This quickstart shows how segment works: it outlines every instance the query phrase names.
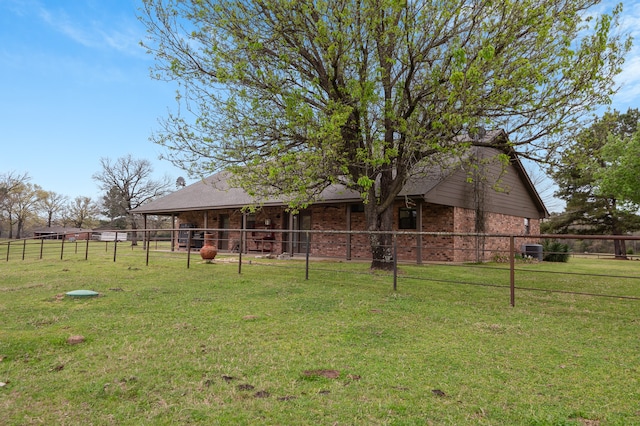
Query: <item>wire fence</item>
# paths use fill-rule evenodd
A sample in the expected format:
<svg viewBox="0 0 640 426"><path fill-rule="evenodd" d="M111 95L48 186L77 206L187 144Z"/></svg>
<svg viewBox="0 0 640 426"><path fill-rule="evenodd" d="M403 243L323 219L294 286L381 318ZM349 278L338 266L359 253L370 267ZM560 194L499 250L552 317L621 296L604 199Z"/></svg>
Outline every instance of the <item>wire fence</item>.
<svg viewBox="0 0 640 426"><path fill-rule="evenodd" d="M344 266L356 264L367 265L372 261L370 237L383 235L382 255L377 264L382 271L377 274L387 277L395 292L403 282L435 282L447 284L492 287L508 289L510 306L515 306L516 292L541 292L612 298L623 300L640 300L640 258L635 249L640 236L586 235L498 235L462 233L328 231L307 230L187 229L146 229L134 231L118 231L87 232L82 235L68 235L58 234L18 240L8 240L0 243L6 262L30 259L89 260L97 257L115 262L142 258L146 266L168 261L182 263L187 270L195 263L205 262L200 255L206 245L212 242L217 252L216 262L237 263L239 275L246 266L295 269L307 280L312 273L331 272L348 281L348 274L370 274L368 267L354 268ZM569 258L598 260L586 265L548 261ZM615 267L608 260L627 260L623 268ZM597 252L589 251L596 246Z"/></svg>

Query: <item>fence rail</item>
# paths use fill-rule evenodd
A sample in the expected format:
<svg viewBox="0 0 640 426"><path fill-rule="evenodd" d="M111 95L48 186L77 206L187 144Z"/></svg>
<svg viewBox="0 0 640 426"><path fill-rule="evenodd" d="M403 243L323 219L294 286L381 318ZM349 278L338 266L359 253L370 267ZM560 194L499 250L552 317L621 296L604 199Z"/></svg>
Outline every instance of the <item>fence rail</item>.
<svg viewBox="0 0 640 426"><path fill-rule="evenodd" d="M106 241L100 238L98 233L87 232L81 239L66 235L55 235L0 242L0 250L4 245L6 261L32 259L84 259L107 256L115 262L132 250L139 257L140 251L144 251L144 261L147 266L154 261L161 261L169 256L185 263L186 268L191 268L192 258L204 244L205 234L214 235L222 261L237 262L240 275L244 264L256 264L256 259L270 259L259 264L266 266L289 267L293 265L289 260L303 261L305 278L309 278L310 271L326 270L327 263L314 261L320 259L359 261L372 261L371 256L362 255L369 249L368 241L371 234L390 234L390 244L385 247L387 270L393 282L393 290L397 290L399 280L422 280L448 282L458 284L509 288L511 306L515 306L516 291L538 291L635 300L640 300L636 294L617 294L543 287L527 284L544 280L544 274L559 274L586 279L607 279L615 281L631 281L640 285L640 262L630 275L609 274L604 263L602 271L559 271L555 269L545 269L543 259L550 254L563 254L540 250L543 245L531 244L531 241L557 240L582 249L589 246L584 241L597 241L597 247L612 246L613 241L633 242L634 249L640 236L586 235L516 235L455 233L286 230L195 228L179 229L145 229L127 232L126 238L122 235L125 231L108 231L110 236ZM399 267L413 264L471 268L477 273L473 280L460 278L452 279L427 278L409 273L398 274ZM590 257L603 260L624 258L634 262L640 259L635 250L623 256L610 252L574 251L568 254L574 257ZM488 281L481 280L490 271L498 271L499 278ZM459 247L445 247L443 242L451 242L456 238L463 242ZM475 259L461 262L446 260L447 256L454 258ZM532 263L538 264L537 268L528 267ZM302 263L295 262L295 268Z"/></svg>

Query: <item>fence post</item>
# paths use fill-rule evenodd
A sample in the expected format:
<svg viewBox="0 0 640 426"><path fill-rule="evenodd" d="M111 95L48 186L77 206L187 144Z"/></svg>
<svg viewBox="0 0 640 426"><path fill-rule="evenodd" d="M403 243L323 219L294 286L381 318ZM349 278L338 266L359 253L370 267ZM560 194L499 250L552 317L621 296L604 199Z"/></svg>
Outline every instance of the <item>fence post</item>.
<svg viewBox="0 0 640 426"><path fill-rule="evenodd" d="M150 243L150 232L147 230L146 229L144 236L144 241L146 253L146 266L150 265L149 264Z"/></svg>
<svg viewBox="0 0 640 426"><path fill-rule="evenodd" d="M65 238L63 237L61 245L60 260L63 260L64 246L65 242Z"/></svg>
<svg viewBox="0 0 640 426"><path fill-rule="evenodd" d="M190 267L191 246L192 232L193 231L188 230L187 247L187 269L191 268Z"/></svg>
<svg viewBox="0 0 640 426"><path fill-rule="evenodd" d="M241 274L242 266L242 255L244 244L245 235L245 231L243 228L240 232L240 239L238 249L239 255L238 270L238 274Z"/></svg>
<svg viewBox="0 0 640 426"><path fill-rule="evenodd" d="M9 241L11 240L7 241L7 249L6 260L8 263L10 256L10 249L11 241Z"/></svg>
<svg viewBox="0 0 640 426"><path fill-rule="evenodd" d="M394 234L393 237L393 288L394 292L397 291L397 238L397 234Z"/></svg>
<svg viewBox="0 0 640 426"><path fill-rule="evenodd" d="M93 236L92 234L89 234L86 241L85 254L85 260L88 260L89 244L90 239L94 237Z"/></svg>
<svg viewBox="0 0 640 426"><path fill-rule="evenodd" d="M26 240L27 239L23 240L23 241L22 260L24 261L25 260L26 244ZM40 255L40 259L42 259L42 249L41 247Z"/></svg>
<svg viewBox="0 0 640 426"><path fill-rule="evenodd" d="M510 239L510 303L513 308L515 305L515 236L511 234Z"/></svg>
<svg viewBox="0 0 640 426"><path fill-rule="evenodd" d="M306 233L306 257L305 276L305 280L309 280L309 264L310 244L310 236L308 230Z"/></svg>
<svg viewBox="0 0 640 426"><path fill-rule="evenodd" d="M41 238L40 253L40 261L43 257L43 252L44 242L44 238ZM24 247L25 249L26 247L26 239L23 241L25 242ZM24 259L24 249L23 250L23 261Z"/></svg>
<svg viewBox="0 0 640 426"><path fill-rule="evenodd" d="M113 258L113 262L116 262L117 244L118 242L117 235L116 233L116 237L114 241L114 249Z"/></svg>

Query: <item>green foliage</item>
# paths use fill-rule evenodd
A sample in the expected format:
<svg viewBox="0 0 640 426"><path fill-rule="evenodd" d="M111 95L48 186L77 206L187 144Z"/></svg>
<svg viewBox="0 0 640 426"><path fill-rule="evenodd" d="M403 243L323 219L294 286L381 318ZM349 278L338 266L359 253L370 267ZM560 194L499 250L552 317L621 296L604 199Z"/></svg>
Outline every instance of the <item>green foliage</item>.
<svg viewBox="0 0 640 426"><path fill-rule="evenodd" d="M543 261L554 262L567 262L570 256L568 244L562 243L556 240L545 239L543 242Z"/></svg>
<svg viewBox="0 0 640 426"><path fill-rule="evenodd" d="M640 131L636 130L636 132L629 136L625 135L610 135L603 147L601 152L604 166L599 168L595 173L599 188L600 194L609 194L622 202L632 203L631 209L637 209L640 204Z"/></svg>
<svg viewBox="0 0 640 426"><path fill-rule="evenodd" d="M125 196L117 186L113 186L104 193L101 204L102 210L102 214L109 218L112 221L128 216L128 204Z"/></svg>
<svg viewBox="0 0 640 426"><path fill-rule="evenodd" d="M618 235L640 229L640 218L637 214L637 207L620 200L615 194L607 190L607 175L610 169L614 172L612 156L622 148L619 141L627 141L637 132L640 113L637 109L630 109L625 113L614 112L605 114L579 133L561 153L551 175L559 187L555 195L566 201L566 211L562 214L551 217L549 221L543 225L543 232L556 233L611 234ZM616 240L616 254L624 254L624 243ZM628 150L636 154L630 144Z"/></svg>
<svg viewBox="0 0 640 426"><path fill-rule="evenodd" d="M514 132L510 146L535 158L557 148L550 136L575 127L586 112L608 102L630 41L614 35L620 9L591 21L587 9L593 2L548 0L471 3L461 0L407 2L398 0L263 1L225 0L214 2L144 0L141 19L150 33L144 44L157 59L153 77L178 81L182 86L178 100L181 112L167 116L162 130L152 138L167 149L167 158L194 174L232 167L239 185L252 192L258 200L276 193L293 205L312 203L329 184L339 181L387 207L417 166L462 152L471 144L460 144L468 129L480 126ZM278 174L268 172L274 168L287 172Z"/></svg>

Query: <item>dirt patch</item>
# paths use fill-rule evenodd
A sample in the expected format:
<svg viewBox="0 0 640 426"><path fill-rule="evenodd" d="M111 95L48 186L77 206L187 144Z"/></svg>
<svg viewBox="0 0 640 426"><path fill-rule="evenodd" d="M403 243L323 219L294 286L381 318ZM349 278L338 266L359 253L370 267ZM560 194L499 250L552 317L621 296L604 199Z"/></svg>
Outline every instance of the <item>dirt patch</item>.
<svg viewBox="0 0 640 426"><path fill-rule="evenodd" d="M277 398L279 402L280 401L287 401L296 399L298 397L291 395L287 395L282 397Z"/></svg>
<svg viewBox="0 0 640 426"><path fill-rule="evenodd" d="M73 335L75 336L70 336L67 340L67 344L72 345L74 345L82 343L85 341L85 337L81 335Z"/></svg>
<svg viewBox="0 0 640 426"><path fill-rule="evenodd" d="M253 385L247 384L241 384L237 386L237 389L240 391L249 391L254 389L255 388Z"/></svg>
<svg viewBox="0 0 640 426"><path fill-rule="evenodd" d="M447 394L443 391L439 389L433 389L432 392L435 396L441 397L445 397L446 395Z"/></svg>

